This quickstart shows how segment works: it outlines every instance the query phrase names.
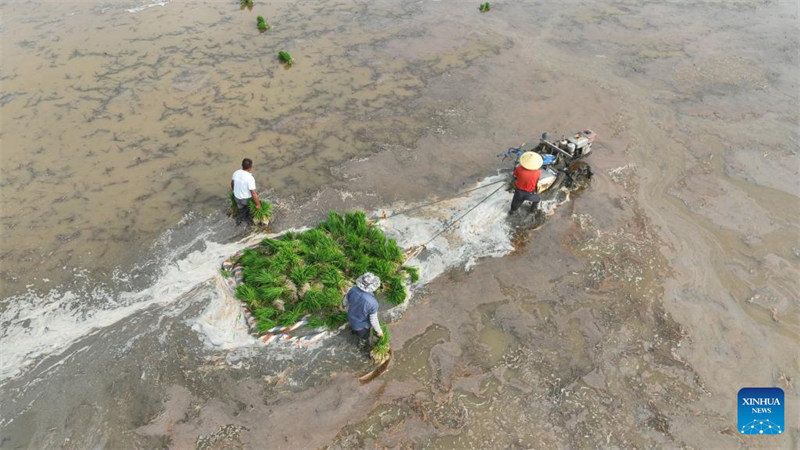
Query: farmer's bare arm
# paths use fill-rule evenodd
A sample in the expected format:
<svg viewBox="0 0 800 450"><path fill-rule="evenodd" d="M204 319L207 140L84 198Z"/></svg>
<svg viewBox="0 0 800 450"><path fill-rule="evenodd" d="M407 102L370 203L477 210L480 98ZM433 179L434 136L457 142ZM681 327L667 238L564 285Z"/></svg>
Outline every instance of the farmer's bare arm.
<svg viewBox="0 0 800 450"><path fill-rule="evenodd" d="M261 204L257 194L256 190L250 190L252 197L255 203L257 208L261 208Z"/></svg>

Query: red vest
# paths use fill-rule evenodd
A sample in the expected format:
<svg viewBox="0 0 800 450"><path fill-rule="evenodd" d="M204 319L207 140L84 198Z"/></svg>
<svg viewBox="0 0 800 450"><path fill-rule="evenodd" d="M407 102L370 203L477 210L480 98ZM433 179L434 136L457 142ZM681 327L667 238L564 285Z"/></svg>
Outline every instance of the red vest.
<svg viewBox="0 0 800 450"><path fill-rule="evenodd" d="M515 185L517 189L527 192L535 192L536 190L537 184L540 178L540 170L531 170L525 169L522 165L518 165L512 174L516 177L516 181Z"/></svg>

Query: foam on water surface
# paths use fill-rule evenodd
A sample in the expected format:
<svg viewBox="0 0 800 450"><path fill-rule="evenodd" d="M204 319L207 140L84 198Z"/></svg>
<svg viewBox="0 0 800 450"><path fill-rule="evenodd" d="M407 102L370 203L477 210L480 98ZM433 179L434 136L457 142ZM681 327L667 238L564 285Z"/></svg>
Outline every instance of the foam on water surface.
<svg viewBox="0 0 800 450"><path fill-rule="evenodd" d="M115 295L100 288L80 294L71 291L61 292L54 290L43 296L32 292L10 298L5 309L0 316L0 323L4 324L2 335L3 346L0 352L0 381L15 376L40 356L57 354L73 342L97 329L109 326L137 312L154 305L165 305L175 302L179 297L217 273L221 261L242 247L262 239L262 235L254 235L236 243L222 244L205 241L204 249L191 252L181 259L164 265L157 281L150 287L138 292L123 292ZM198 236L197 240L205 240L206 236Z"/></svg>
<svg viewBox="0 0 800 450"><path fill-rule="evenodd" d="M484 189L475 190L465 195L415 210L413 214L403 214L378 221L389 237L395 238L401 247L406 248L427 243L426 249L406 264L420 266L420 280L416 287L426 284L450 268L463 265L467 271L482 257L500 257L513 250L510 235L510 228L506 220L511 195L502 188L492 194L498 187L490 186ZM501 181L506 175L496 175L485 179L478 183L479 186ZM466 212L472 207L476 207L444 232L429 242L431 238Z"/></svg>
<svg viewBox="0 0 800 450"><path fill-rule="evenodd" d="M171 2L167 0L165 1L143 1L137 6L130 8L126 9L127 12L132 13L137 13L145 10L152 7L159 6L165 6Z"/></svg>

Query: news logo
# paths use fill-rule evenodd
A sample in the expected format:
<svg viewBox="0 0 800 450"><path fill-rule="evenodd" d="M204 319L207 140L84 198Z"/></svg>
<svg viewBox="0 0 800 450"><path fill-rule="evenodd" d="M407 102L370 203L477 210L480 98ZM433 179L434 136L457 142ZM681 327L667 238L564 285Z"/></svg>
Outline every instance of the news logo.
<svg viewBox="0 0 800 450"><path fill-rule="evenodd" d="M741 388L738 393L738 431L744 435L769 435L782 434L784 430L784 391L779 388Z"/></svg>

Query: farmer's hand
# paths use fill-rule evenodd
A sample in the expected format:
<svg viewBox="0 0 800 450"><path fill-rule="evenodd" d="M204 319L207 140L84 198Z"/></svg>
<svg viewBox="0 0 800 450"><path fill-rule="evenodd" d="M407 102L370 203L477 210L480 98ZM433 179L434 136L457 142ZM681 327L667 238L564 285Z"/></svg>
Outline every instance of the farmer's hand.
<svg viewBox="0 0 800 450"><path fill-rule="evenodd" d="M380 338L384 337L383 336L383 335L382 331L376 330L376 335Z"/></svg>

